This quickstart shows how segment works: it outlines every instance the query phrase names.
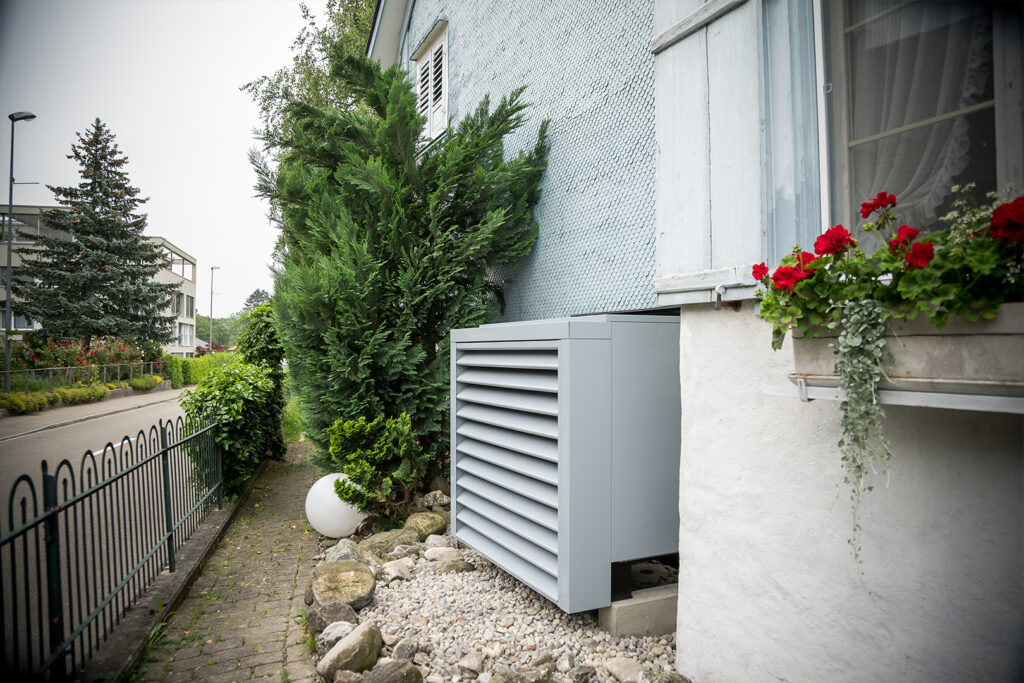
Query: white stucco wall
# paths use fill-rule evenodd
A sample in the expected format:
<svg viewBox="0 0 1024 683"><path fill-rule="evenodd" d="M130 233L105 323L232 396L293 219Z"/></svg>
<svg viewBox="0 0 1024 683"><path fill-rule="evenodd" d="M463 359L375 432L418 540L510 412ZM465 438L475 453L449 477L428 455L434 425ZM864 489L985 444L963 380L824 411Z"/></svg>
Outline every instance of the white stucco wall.
<svg viewBox="0 0 1024 683"><path fill-rule="evenodd" d="M678 670L695 681L937 681L1022 680L1024 667L1024 417L933 409L888 407L887 433L895 454L889 488L881 477L863 505L863 583L846 541L851 535L850 501L840 468L838 402L805 402L761 394L761 385L787 383L792 349L770 350L770 326L756 317L750 301L739 312L714 310L710 305L683 306L681 320L682 439L680 477L680 570L677 651Z"/></svg>

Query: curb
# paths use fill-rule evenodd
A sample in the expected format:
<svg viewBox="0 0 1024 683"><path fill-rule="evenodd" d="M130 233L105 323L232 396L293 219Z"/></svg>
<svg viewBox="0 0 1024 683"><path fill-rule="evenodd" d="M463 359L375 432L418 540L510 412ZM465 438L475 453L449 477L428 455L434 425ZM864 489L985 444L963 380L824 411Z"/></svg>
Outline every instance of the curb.
<svg viewBox="0 0 1024 683"><path fill-rule="evenodd" d="M86 661L84 670L72 673L71 680L81 683L96 683L120 681L126 672L140 662L145 651L149 635L156 626L172 614L180 606L200 572L204 561L211 555L249 496L256 481L264 472L270 460L264 459L253 474L245 491L237 496L235 502L221 510L213 510L193 534L176 553L176 571L172 573L165 569L142 594L137 602L128 609L118 624L107 634L106 639L92 657Z"/></svg>
<svg viewBox="0 0 1024 683"><path fill-rule="evenodd" d="M157 401L153 401L132 406L93 414L77 418L54 423L16 434L0 437L0 442L44 431L104 417L154 405L165 403L176 400L178 396Z"/></svg>

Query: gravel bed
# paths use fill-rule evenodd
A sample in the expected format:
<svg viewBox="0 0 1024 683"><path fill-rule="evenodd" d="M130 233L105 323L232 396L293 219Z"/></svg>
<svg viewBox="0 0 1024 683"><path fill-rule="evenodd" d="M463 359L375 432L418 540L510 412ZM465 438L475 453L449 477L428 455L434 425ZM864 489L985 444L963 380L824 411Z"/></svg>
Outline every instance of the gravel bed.
<svg viewBox="0 0 1024 683"><path fill-rule="evenodd" d="M592 665L598 672L593 681L610 682L615 680L604 667L605 662L618 657L636 660L648 671L674 671L674 635L655 637L613 637L598 627L595 611L569 615L470 549L461 549L460 556L478 568L475 572L436 574L425 560L420 560L410 580L378 584L372 603L360 611L360 621L374 619L385 636L416 637L421 647L414 663L432 672L432 680L460 681L458 659L475 650L486 657L481 681L487 681L495 667L524 667L541 653L549 653L560 664L554 680L572 680L564 675L570 666Z"/></svg>

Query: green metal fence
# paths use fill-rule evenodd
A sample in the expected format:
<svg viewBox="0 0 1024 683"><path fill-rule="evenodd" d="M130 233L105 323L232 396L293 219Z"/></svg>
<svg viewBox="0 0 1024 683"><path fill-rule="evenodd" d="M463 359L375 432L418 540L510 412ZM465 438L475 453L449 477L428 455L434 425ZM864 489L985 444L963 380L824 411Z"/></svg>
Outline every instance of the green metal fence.
<svg viewBox="0 0 1024 683"><path fill-rule="evenodd" d="M52 470L44 460L39 481L24 473L13 484L5 510L0 511L0 634L0 678L70 680L115 628L124 613L163 569L175 570L175 552L189 538L214 505L222 507L222 459L212 431L216 426L191 425L180 419L162 422L117 443L109 442L99 454L87 450L77 465L64 458Z"/></svg>

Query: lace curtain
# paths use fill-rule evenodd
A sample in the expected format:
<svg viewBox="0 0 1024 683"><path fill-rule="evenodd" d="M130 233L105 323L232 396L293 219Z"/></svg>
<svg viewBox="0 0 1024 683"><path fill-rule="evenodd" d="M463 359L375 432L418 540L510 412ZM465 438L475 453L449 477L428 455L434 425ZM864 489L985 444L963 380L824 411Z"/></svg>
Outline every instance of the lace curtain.
<svg viewBox="0 0 1024 683"><path fill-rule="evenodd" d="M849 81L851 207L856 210L862 200L883 190L897 194L901 220L924 228L935 223L948 199L949 187L961 179L978 182L980 191L995 189L994 148L994 112L992 101L992 17L982 3L922 2L904 5L871 0L847 6L846 53Z"/></svg>

